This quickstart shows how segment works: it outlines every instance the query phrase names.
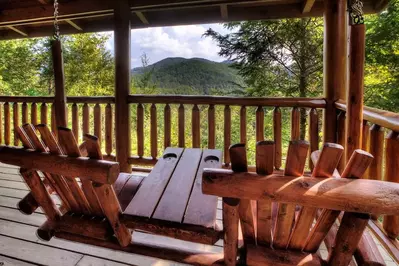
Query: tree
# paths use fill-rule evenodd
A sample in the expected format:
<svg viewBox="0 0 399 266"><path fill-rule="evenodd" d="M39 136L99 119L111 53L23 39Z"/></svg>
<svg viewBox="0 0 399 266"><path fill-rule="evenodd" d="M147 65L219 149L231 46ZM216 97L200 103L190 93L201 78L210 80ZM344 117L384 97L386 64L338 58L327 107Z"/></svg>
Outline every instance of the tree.
<svg viewBox="0 0 399 266"><path fill-rule="evenodd" d="M245 94L252 96L279 96L308 97L321 94L322 88L321 78L323 65L323 20L318 18L305 18L301 19L285 19L279 20L232 23L224 25L233 33L222 35L210 29L204 34L217 41L221 49L219 54L233 61L250 87ZM305 137L306 115L305 110L301 110L301 138Z"/></svg>
<svg viewBox="0 0 399 266"><path fill-rule="evenodd" d="M399 112L399 93L398 89L399 85L399 0L394 0L389 3L387 10L380 13L381 14L367 16L365 21L367 29L366 36L366 47L365 88L365 101L367 105Z"/></svg>

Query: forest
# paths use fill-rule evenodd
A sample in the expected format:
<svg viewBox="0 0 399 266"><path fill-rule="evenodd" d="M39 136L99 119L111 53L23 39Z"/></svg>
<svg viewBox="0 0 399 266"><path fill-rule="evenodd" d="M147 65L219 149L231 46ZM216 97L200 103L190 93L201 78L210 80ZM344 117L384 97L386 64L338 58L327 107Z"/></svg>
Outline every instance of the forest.
<svg viewBox="0 0 399 266"><path fill-rule="evenodd" d="M140 75L132 75L131 94L196 94L268 97L323 97L323 18L303 18L266 21L240 22L224 24L232 32L224 36L211 29L205 32L203 38L212 38L218 43L221 55L231 62L225 69L214 65L207 69L197 62L185 63L184 67L178 68L171 67L167 71L159 72L143 55ZM365 104L369 106L399 112L399 35L399 0L390 1L387 10L375 15L366 15L365 19L366 29ZM114 55L105 46L111 35L94 33L62 36L65 76L65 84L68 96L99 96L114 95ZM51 61L50 38L39 38L4 41L0 42L0 95L48 96L54 94L54 85ZM255 108L248 108L248 147L254 147L255 125ZM216 110L216 128L217 148L222 148L223 130L223 108ZM232 109L232 143L239 141L239 107ZM203 87L199 89L179 84L174 78L175 74L186 70L182 79L189 80L200 80ZM265 138L272 138L272 108L265 108ZM290 110L283 109L283 144L289 140L289 122ZM177 106L172 106L172 145L177 145ZM224 80L221 86L211 85L216 79L218 83L223 75L235 79L238 74L240 83L229 88ZM307 138L307 110L301 110L301 138ZM163 136L163 105L157 107L158 136ZM136 142L135 128L136 106L132 104L132 148L134 154ZM201 145L207 147L207 124L201 121ZM186 145L191 146L191 125L186 122ZM206 122L206 106L200 106L201 120ZM145 105L145 120L149 121L150 106ZM149 138L145 137L145 154L149 155ZM206 71L216 72L212 79L207 77ZM158 147L161 152L163 145L163 139L158 139ZM149 135L149 123L145 123L145 136ZM191 116L190 111L186 111L186 120L190 122ZM165 81L161 87L154 79Z"/></svg>

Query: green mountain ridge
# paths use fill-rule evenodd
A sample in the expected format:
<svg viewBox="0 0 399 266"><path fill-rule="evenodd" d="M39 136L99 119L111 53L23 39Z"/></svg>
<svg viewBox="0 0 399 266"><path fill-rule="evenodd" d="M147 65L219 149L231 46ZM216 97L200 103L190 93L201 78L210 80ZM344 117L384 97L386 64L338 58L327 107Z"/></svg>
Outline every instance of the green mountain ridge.
<svg viewBox="0 0 399 266"><path fill-rule="evenodd" d="M245 87L245 83L237 70L231 67L231 62L227 61L221 62L216 62L201 58L194 58L188 59L177 57L173 58L167 58L146 67L133 68L131 71L133 78L139 79L145 76L149 76L150 83L159 88L162 88L167 93L169 89L171 92L176 90L183 91L188 91L194 94L210 94L210 92L218 91L229 92L241 90Z"/></svg>

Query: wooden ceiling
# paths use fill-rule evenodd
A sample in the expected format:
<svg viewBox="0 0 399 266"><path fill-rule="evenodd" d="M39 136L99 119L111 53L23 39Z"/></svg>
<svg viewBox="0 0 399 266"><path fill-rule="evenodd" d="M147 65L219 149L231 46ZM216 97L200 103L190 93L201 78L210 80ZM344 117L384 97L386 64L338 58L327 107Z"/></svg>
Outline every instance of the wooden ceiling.
<svg viewBox="0 0 399 266"><path fill-rule="evenodd" d="M129 0L131 11L131 22L132 28L196 24L235 21L269 19L322 16L324 7L323 0ZM53 35L53 0L0 0L0 40L22 38L49 36ZM59 0L59 17L61 34L68 34L88 32L113 31L113 7L117 1L107 0ZM388 0L364 0L364 12L369 13L375 13L381 11L387 4Z"/></svg>

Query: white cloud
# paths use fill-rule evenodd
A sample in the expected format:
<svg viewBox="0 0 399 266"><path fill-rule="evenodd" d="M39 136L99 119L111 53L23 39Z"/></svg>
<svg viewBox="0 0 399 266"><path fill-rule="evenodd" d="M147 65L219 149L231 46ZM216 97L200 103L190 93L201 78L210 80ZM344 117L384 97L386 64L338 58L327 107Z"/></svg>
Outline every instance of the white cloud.
<svg viewBox="0 0 399 266"><path fill-rule="evenodd" d="M202 36L208 28L212 28L216 31L224 34L229 32L229 30L225 29L222 24L207 24L203 25L176 26L172 27L161 27L131 30L131 52L132 66L135 67L140 66L140 56L144 53L146 53L150 60L150 64L168 57L184 57L186 58L199 57L215 61L221 61L225 59L218 55L219 49L215 41L208 37L204 37ZM108 49L113 50L113 36L107 45Z"/></svg>

